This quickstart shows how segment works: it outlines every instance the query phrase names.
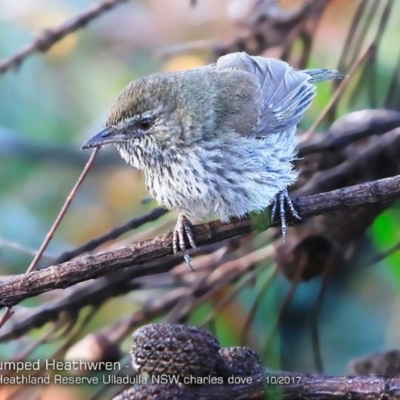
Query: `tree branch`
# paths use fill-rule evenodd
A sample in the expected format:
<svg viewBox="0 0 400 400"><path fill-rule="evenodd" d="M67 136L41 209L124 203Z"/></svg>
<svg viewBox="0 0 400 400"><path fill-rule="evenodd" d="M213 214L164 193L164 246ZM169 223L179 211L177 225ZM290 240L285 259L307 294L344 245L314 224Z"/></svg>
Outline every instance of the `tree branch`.
<svg viewBox="0 0 400 400"><path fill-rule="evenodd" d="M128 0L104 0L103 2L82 13L59 26L45 30L42 35L33 42L17 53L8 59L0 62L0 74L2 74L13 67L15 68L20 66L27 57L37 52L45 52L51 48L56 43L72 32L84 27L90 22L104 13L110 10L119 4Z"/></svg>
<svg viewBox="0 0 400 400"><path fill-rule="evenodd" d="M298 399L307 400L344 400L348 399L363 400L398 399L400 395L400 381L399 377L375 376L331 376L312 374L281 372L271 372L265 374L258 374L247 377L237 377L238 383L242 378L247 383L196 385L180 388L182 398L189 399L217 400L252 399L259 400L267 398L271 399L294 400ZM112 399L114 400L136 400L147 399L148 389L144 386L134 386ZM165 388L163 392L166 398L169 388L164 384ZM143 389L144 394L140 396Z"/></svg>
<svg viewBox="0 0 400 400"><path fill-rule="evenodd" d="M127 246L90 255L83 256L70 261L52 266L46 269L11 277L0 281L0 306L9 307L17 304L22 300L55 289L68 287L76 283L103 276L117 270L128 267L140 270L146 262L156 259L173 255L172 246L172 231L163 235ZM334 211L346 211L370 204L379 204L389 202L400 197L400 175L393 177L343 188L328 192L295 199L293 203L302 218L305 218ZM268 217L264 214L240 220L235 219L228 223L216 221L193 226L194 237L198 246L203 246L268 228Z"/></svg>

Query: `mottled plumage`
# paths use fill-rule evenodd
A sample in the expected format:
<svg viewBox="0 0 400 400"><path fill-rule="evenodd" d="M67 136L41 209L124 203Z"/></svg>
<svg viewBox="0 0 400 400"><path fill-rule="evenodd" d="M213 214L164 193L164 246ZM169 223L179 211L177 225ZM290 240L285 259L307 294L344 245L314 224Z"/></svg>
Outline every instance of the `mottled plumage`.
<svg viewBox="0 0 400 400"><path fill-rule="evenodd" d="M179 248L186 253L183 233L185 229L192 245L196 245L191 235L189 223L182 216L192 219L218 218L227 222L231 216L240 217L252 211L262 211L275 202L280 208L284 236L286 232L284 205L286 200L291 207L286 188L295 181L298 175L292 164L297 152L295 133L298 125L315 95L315 82L342 77L337 71L315 70L297 71L282 61L260 57L250 56L245 53L233 53L219 58L214 64L182 72L162 73L144 77L129 84L119 96L110 113L105 129L82 146L88 148L110 143L114 144L125 161L143 172L147 188L155 200L167 209L178 211L181 215L178 221L174 243L175 252Z"/></svg>

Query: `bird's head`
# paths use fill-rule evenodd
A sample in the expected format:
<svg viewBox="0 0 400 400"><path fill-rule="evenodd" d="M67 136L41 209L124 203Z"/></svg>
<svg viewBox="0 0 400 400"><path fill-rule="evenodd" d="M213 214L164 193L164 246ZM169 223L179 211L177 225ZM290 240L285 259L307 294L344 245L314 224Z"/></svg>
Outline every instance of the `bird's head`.
<svg viewBox="0 0 400 400"><path fill-rule="evenodd" d="M109 144L114 144L125 161L137 168L142 169L147 166L140 164L146 163L149 157L153 159L165 155L165 152L172 151L177 147L187 144L188 140L187 131L190 130L191 118L185 110L185 102L182 98L182 91L186 86L180 73L162 73L144 77L128 84L118 97L113 106L107 120L105 129L83 143L82 150Z"/></svg>

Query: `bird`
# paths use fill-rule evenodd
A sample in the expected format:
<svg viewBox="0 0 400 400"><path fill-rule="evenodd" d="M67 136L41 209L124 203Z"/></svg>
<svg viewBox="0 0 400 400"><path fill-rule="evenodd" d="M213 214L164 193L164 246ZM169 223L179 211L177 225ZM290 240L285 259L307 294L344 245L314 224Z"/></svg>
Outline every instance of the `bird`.
<svg viewBox="0 0 400 400"><path fill-rule="evenodd" d="M186 238L193 249L197 248L192 231L192 220L217 219L227 223L232 217L242 218L251 213L260 213L272 205L271 218L280 217L283 239L287 234L287 211L295 218L301 219L294 207L288 193L288 187L295 182L300 172L292 166L297 156L296 129L316 94L315 83L327 80L339 79L343 77L338 71L327 69L297 70L284 61L260 56L251 56L244 52L236 52L221 56L214 63L184 71L158 73L142 77L128 84L119 95L112 107L103 130L92 137L82 145L82 150L113 144L126 162L143 173L146 186L153 199L164 208L179 213L173 236L173 250L175 254L182 252L186 262L193 268L192 262L186 242Z"/></svg>

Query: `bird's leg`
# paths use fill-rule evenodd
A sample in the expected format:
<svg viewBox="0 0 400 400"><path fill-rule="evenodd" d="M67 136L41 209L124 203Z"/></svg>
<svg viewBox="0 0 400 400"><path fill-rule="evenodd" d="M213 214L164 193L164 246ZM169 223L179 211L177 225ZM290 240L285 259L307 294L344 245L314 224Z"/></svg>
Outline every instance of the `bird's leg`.
<svg viewBox="0 0 400 400"><path fill-rule="evenodd" d="M280 218L282 234L284 241L287 235L288 228L286 220L286 212L285 205L287 205L289 211L292 217L301 220L301 218L298 214L294 207L291 199L286 188L276 195L275 199L273 200L271 214L271 219L273 222L279 211L279 216Z"/></svg>
<svg viewBox="0 0 400 400"><path fill-rule="evenodd" d="M190 244L193 249L197 248L193 235L191 222L181 213L178 217L177 223L174 230L173 235L173 251L175 255L182 250L184 259L191 269L194 270L193 264L192 263L192 259L187 250L185 240L185 234L188 239Z"/></svg>

